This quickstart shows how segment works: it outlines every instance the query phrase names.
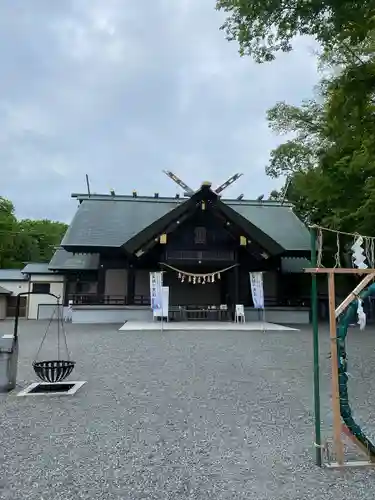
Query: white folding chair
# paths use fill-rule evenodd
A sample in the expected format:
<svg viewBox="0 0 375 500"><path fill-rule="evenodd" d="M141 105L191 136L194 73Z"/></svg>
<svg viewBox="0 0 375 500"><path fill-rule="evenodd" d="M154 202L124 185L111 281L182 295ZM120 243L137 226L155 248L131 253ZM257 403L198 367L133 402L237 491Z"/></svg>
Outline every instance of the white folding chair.
<svg viewBox="0 0 375 500"><path fill-rule="evenodd" d="M246 321L245 316L244 305L242 304L236 304L235 309L235 321L236 323L240 322L245 323Z"/></svg>
<svg viewBox="0 0 375 500"><path fill-rule="evenodd" d="M70 300L68 302L68 307L67 309L63 308L63 310L65 310L64 318L64 321L67 322L72 322L73 306L73 302L74 301Z"/></svg>

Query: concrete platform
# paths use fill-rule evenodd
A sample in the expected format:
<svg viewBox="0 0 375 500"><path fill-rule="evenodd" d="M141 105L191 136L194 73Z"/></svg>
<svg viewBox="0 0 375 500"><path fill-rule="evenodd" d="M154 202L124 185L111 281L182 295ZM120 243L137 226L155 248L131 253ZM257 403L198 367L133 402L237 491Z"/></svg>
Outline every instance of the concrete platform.
<svg viewBox="0 0 375 500"><path fill-rule="evenodd" d="M223 322L193 321L187 322L163 322L163 330L174 331L186 330L193 331L210 330L231 331L235 330L246 331L298 331L298 329L292 328L282 325L258 321L254 321L245 323ZM150 331L161 330L161 322L155 322L127 321L118 331Z"/></svg>

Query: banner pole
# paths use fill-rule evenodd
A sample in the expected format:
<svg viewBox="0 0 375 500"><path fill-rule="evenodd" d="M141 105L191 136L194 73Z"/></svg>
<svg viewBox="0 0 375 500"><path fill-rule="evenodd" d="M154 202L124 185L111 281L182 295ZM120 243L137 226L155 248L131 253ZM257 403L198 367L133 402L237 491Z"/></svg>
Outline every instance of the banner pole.
<svg viewBox="0 0 375 500"><path fill-rule="evenodd" d="M265 323L265 311L264 294L264 272L261 273L262 279L262 299L263 297L262 310L263 332L264 334L266 330Z"/></svg>
<svg viewBox="0 0 375 500"><path fill-rule="evenodd" d="M255 273L250 272L249 275L251 292L253 301L254 309L256 309L258 313L258 321L260 320L262 323L262 331L265 331L265 314L264 299L264 295L263 272L253 272ZM261 310L261 318L259 313Z"/></svg>
<svg viewBox="0 0 375 500"><path fill-rule="evenodd" d="M266 330L265 324L266 322L265 308L264 305L262 310L263 326L263 332L267 331Z"/></svg>
<svg viewBox="0 0 375 500"><path fill-rule="evenodd" d="M161 333L163 333L164 329L164 305L163 286L163 273L161 270L160 275L160 288L159 292L160 298L161 316Z"/></svg>

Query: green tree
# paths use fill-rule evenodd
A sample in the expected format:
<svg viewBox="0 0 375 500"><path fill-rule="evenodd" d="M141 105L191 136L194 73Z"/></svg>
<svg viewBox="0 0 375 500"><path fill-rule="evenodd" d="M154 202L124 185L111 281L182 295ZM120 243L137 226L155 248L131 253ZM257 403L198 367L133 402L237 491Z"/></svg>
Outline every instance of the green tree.
<svg viewBox="0 0 375 500"><path fill-rule="evenodd" d="M322 79L315 99L303 102L300 106L291 106L284 102L276 104L267 114L270 127L277 133L285 136L287 140L272 151L266 172L270 177L286 179L283 188L270 194L272 199L292 201L301 217L307 221L350 233L355 232L375 236L375 8L375 0L293 0L217 0L217 9L226 12L226 19L222 27L228 40L238 42L240 56L249 55L258 63L273 61L279 52L291 52L296 36L307 35L312 37L320 44L319 65L329 76ZM335 237L328 233L329 258L333 258L338 246Z"/></svg>
<svg viewBox="0 0 375 500"><path fill-rule="evenodd" d="M67 225L63 223L47 220L31 220L29 219L17 220L12 202L0 196L0 268L22 268L25 262L49 262L52 257L55 250L60 244L61 240L67 229Z"/></svg>
<svg viewBox="0 0 375 500"><path fill-rule="evenodd" d="M23 219L18 222L18 228L21 234L27 236L29 255L28 261L49 262L57 246L59 246L62 239L67 229L67 225L60 222L51 221L46 219L42 220L37 220Z"/></svg>
<svg viewBox="0 0 375 500"><path fill-rule="evenodd" d="M31 235L24 231L20 230L18 225L18 231L14 239L13 250L13 254L12 267L18 268L22 268L25 262L40 262L40 252L37 240Z"/></svg>
<svg viewBox="0 0 375 500"><path fill-rule="evenodd" d="M3 197L0 197L0 268L8 267L12 267L12 254L14 239L16 228L17 222L16 218L14 214L14 207L12 202Z"/></svg>
<svg viewBox="0 0 375 500"><path fill-rule="evenodd" d="M351 232L357 231L367 234L375 234L375 143L375 117L374 113L375 81L375 65L371 59L347 67L337 76L323 82L318 102L303 103L300 108L279 103L267 113L271 128L279 133L294 134L293 138L275 149L271 154L270 162L266 169L267 174L273 177L289 176L290 181L287 194L288 199L294 202L301 216L311 221L333 228Z"/></svg>
<svg viewBox="0 0 375 500"><path fill-rule="evenodd" d="M302 0L217 0L216 8L225 12L227 16L222 28L225 32L228 40L236 40L239 45L240 55L250 55L258 62L272 61L278 52L287 52L291 50L293 41L297 35L308 35L314 37L325 50L331 51L338 48L356 46L364 42L368 34L375 26L375 8L373 0Z"/></svg>

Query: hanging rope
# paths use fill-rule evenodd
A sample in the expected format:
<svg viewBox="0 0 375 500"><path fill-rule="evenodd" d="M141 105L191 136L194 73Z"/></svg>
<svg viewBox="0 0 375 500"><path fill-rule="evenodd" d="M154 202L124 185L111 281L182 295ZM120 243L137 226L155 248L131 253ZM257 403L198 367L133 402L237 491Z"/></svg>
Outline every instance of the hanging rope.
<svg viewBox="0 0 375 500"><path fill-rule="evenodd" d="M342 236L350 237L352 241L349 248L345 243L344 248L345 255L351 254L350 261L351 259L351 266L354 268L358 267L354 261L358 260L358 255L353 254L354 251L358 252L360 250L359 245L363 245L362 250L365 259L360 258L360 261L366 260L372 270L375 268L375 236L370 236L362 235L357 232L351 233L328 228L315 224L308 227L315 228L317 235L317 267L325 267L323 263L323 247L324 231L336 234L336 251L334 255L334 268L342 267L341 264L341 260ZM358 242L359 238L363 240L363 243Z"/></svg>
<svg viewBox="0 0 375 500"><path fill-rule="evenodd" d="M67 343L67 339L65 327L64 323L63 310L62 305L59 304L58 307L58 321L63 334L63 338L65 346L65 351L67 355L67 360L70 360L70 355Z"/></svg>
<svg viewBox="0 0 375 500"><path fill-rule="evenodd" d="M50 326L53 320L56 313L57 307L58 306L56 306L50 319L45 332L38 350L35 357L34 361L37 361L38 359L39 354L41 350L47 335L49 331Z"/></svg>
<svg viewBox="0 0 375 500"><path fill-rule="evenodd" d="M324 227L316 224L313 224L308 227L313 228L314 228L318 231L320 230L342 235L353 237L357 237L361 236L370 240L375 240L375 236L361 235L358 232L352 233L336 230L329 228Z"/></svg>
<svg viewBox="0 0 375 500"><path fill-rule="evenodd" d="M221 278L221 274L239 265L240 264L235 264L221 270L208 273L195 273L187 272L165 263L160 262L160 264L178 273L178 277L183 283L185 280L185 278L188 278L188 282L195 284L196 283L203 283L201 284L210 283L215 283L215 277L220 280Z"/></svg>
<svg viewBox="0 0 375 500"><path fill-rule="evenodd" d="M322 267L322 263L323 245L323 232L321 228L318 228L318 236L317 240L318 244L317 261L317 268Z"/></svg>
<svg viewBox="0 0 375 500"><path fill-rule="evenodd" d="M340 236L338 232L336 235L336 246L335 261L334 268L341 267L340 256Z"/></svg>
<svg viewBox="0 0 375 500"><path fill-rule="evenodd" d="M177 268L165 263L160 262L159 264L161 264L165 266L178 273L184 274L184 275L193 277L196 276L200 276L201 277L210 275L215 275L223 273L239 265L240 264L235 264L221 270L213 272L214 273L193 273L187 272Z"/></svg>
<svg viewBox="0 0 375 500"><path fill-rule="evenodd" d="M365 253L367 261L370 267L370 268L374 268L374 239L365 237L364 239L365 247Z"/></svg>
<svg viewBox="0 0 375 500"><path fill-rule="evenodd" d="M352 266L353 268L357 267L355 265L355 258L353 253L351 253L351 260ZM357 235L353 235L353 238L351 247L353 247L353 246L355 243L358 237Z"/></svg>
<svg viewBox="0 0 375 500"><path fill-rule="evenodd" d="M67 343L67 339L62 316L61 311L61 304L59 299L55 307L52 315L49 321L45 332L38 350L36 355L34 361L38 361L38 358L46 338L51 326L52 322L56 315L57 325L57 360L61 360L61 351L60 338L62 334L66 354L66 358L69 362L70 358L70 355Z"/></svg>

